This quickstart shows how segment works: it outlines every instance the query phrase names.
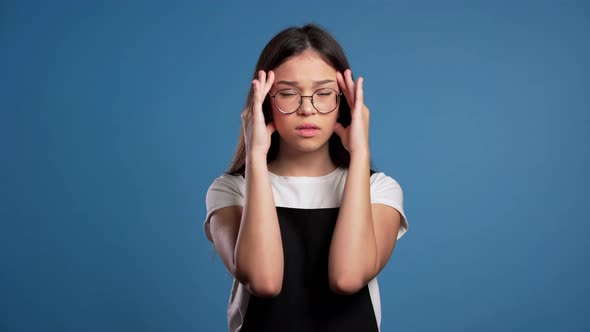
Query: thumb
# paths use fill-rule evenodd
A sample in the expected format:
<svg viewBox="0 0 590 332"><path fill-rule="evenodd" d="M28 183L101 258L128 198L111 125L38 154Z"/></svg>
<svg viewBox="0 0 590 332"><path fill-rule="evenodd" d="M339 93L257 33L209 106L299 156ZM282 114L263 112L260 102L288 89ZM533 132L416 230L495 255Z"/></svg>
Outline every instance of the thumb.
<svg viewBox="0 0 590 332"><path fill-rule="evenodd" d="M334 127L334 131L342 140L345 130L345 128L340 123L336 123Z"/></svg>
<svg viewBox="0 0 590 332"><path fill-rule="evenodd" d="M273 121L269 122L266 126L267 130L267 132L270 136L276 129L276 127Z"/></svg>

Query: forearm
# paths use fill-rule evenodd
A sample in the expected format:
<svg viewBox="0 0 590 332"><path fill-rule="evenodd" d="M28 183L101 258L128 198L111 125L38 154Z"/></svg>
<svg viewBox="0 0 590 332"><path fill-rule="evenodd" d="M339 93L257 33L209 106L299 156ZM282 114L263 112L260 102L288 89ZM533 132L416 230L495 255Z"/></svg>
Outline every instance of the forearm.
<svg viewBox="0 0 590 332"><path fill-rule="evenodd" d="M253 158L246 161L246 191L245 202L241 219L241 223L234 254L237 275L244 280L249 288L272 293L280 290L283 278L283 251L282 242L272 189L265 158Z"/></svg>
<svg viewBox="0 0 590 332"><path fill-rule="evenodd" d="M338 289L351 291L366 284L373 275L377 260L377 245L373 225L370 198L370 156L366 154L361 156L351 156L348 174L338 217L332 239L329 256L329 274L331 284Z"/></svg>

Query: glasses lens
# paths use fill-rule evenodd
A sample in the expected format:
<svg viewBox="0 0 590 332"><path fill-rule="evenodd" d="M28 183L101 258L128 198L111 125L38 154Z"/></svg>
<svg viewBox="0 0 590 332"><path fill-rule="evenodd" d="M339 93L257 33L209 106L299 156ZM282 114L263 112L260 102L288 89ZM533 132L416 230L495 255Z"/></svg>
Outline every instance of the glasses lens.
<svg viewBox="0 0 590 332"><path fill-rule="evenodd" d="M338 105L339 99L338 93L334 90L329 88L325 88L316 91L313 96L314 106L319 112L324 113L328 113L336 109Z"/></svg>
<svg viewBox="0 0 590 332"><path fill-rule="evenodd" d="M275 97L276 105L279 109L285 113L291 113L297 110L299 106L301 100L299 92L295 90L286 89L288 90L281 90L276 93Z"/></svg>

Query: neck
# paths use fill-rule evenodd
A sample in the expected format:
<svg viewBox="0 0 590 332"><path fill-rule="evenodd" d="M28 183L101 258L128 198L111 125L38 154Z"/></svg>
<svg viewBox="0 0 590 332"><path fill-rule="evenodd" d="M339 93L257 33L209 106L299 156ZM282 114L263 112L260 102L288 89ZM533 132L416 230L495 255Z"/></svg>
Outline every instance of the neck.
<svg viewBox="0 0 590 332"><path fill-rule="evenodd" d="M329 154L329 146L327 142L326 144L316 151L306 152L298 151L288 148L286 145L282 144L276 159L272 161L268 164L269 171L280 176L322 176L331 173L337 167L332 161Z"/></svg>

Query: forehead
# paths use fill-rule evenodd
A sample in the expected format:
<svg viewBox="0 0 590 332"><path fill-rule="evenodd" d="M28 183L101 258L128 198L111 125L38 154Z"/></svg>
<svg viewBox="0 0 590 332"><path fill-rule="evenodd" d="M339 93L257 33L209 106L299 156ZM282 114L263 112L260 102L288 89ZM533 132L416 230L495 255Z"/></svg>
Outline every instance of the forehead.
<svg viewBox="0 0 590 332"><path fill-rule="evenodd" d="M283 63L274 69L275 76L276 80L282 80L297 81L302 83L308 81L315 81L336 78L336 70L327 63L315 52L306 51L304 53L290 57Z"/></svg>

